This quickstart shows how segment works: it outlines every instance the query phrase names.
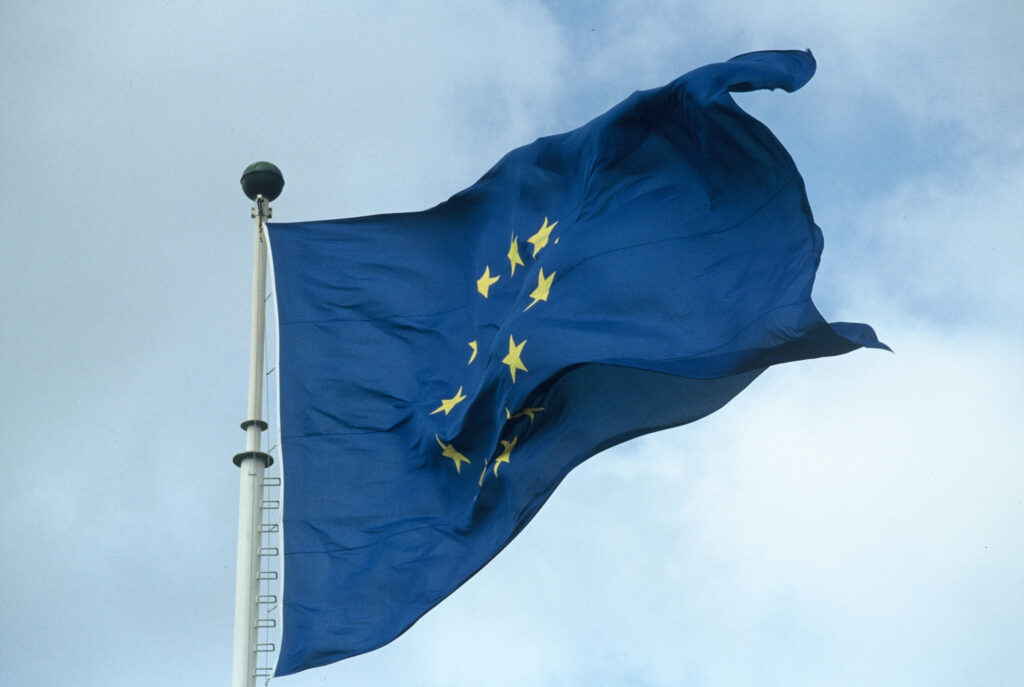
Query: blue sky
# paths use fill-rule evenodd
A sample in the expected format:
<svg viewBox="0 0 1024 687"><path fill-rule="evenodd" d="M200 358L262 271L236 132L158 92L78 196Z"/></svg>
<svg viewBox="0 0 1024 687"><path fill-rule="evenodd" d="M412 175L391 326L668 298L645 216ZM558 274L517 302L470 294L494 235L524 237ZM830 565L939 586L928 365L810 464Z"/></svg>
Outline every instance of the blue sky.
<svg viewBox="0 0 1024 687"><path fill-rule="evenodd" d="M244 447L251 246L249 206L237 183L244 166L260 158L277 162L288 180L274 218L289 221L428 208L470 184L506 152L537 137L577 127L638 89L658 86L697 66L761 48L811 48L819 71L801 91L743 94L738 101L777 133L800 167L826 244L814 298L827 319L870 322L897 353L866 352L773 368L721 412L690 426L643 438L600 455L574 471L523 534L491 564L393 644L370 654L278 681L282 687L313 685L947 685L1024 683L1024 462L1022 458L1024 291L1024 146L1023 11L1017 3L875 2L477 2L469 3L64 3L6 3L0 11L0 171L2 183L0 457L6 488L0 503L0 577L4 582L0 656L6 683L42 685L224 684L230 680L238 474L229 458Z"/></svg>

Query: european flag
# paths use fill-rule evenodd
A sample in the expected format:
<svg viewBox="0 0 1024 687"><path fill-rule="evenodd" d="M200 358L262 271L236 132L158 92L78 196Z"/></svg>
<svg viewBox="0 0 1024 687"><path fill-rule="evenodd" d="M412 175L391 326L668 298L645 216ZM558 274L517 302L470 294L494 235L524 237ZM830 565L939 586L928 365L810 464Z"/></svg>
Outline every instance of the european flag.
<svg viewBox="0 0 1024 687"><path fill-rule="evenodd" d="M277 675L286 675L372 650L391 641L480 569L522 530L570 470L599 451L639 435L697 420L719 409L771 364L848 352L861 346L884 348L868 325L825 322L810 299L823 242L795 164L767 128L738 108L729 92L802 87L816 70L810 52L784 51L747 54L693 71L662 88L639 92L579 129L539 140L509 153L475 184L428 211L328 221L272 224L269 229L279 317L284 549L283 635Z"/></svg>

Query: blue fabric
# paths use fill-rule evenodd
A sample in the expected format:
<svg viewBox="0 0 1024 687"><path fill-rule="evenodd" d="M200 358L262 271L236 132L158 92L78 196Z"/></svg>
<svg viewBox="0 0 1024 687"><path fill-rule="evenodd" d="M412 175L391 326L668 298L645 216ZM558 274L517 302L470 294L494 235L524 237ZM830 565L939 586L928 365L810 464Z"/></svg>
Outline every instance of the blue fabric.
<svg viewBox="0 0 1024 687"><path fill-rule="evenodd" d="M788 153L764 126L739 109L728 92L803 86L816 69L810 52L761 52L697 69L662 88L639 92L583 127L513 150L471 187L428 211L319 222L272 224L269 229L280 322L280 376L285 554L283 637L277 675L286 675L374 649L394 639L490 560L526 525L570 469L597 452L635 436L699 419L724 405L767 367L776 363L844 353L863 346L884 348L867 325L824 322L810 299L822 245L800 177Z"/></svg>

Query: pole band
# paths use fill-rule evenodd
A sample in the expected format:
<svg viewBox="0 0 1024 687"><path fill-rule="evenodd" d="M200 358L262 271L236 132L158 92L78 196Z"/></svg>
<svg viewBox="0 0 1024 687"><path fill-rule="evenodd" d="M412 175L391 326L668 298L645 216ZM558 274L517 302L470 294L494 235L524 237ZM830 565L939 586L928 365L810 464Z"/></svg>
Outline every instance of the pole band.
<svg viewBox="0 0 1024 687"><path fill-rule="evenodd" d="M258 458L263 460L265 467L270 467L274 461L272 456L267 453L259 451L246 451L237 454L232 458L233 462L236 466L241 467L243 461L248 458Z"/></svg>
<svg viewBox="0 0 1024 687"><path fill-rule="evenodd" d="M267 431L269 427L267 423L261 420L257 419L250 419L241 423L241 428L243 431L247 431L248 427L254 425L258 427L262 433L263 432Z"/></svg>

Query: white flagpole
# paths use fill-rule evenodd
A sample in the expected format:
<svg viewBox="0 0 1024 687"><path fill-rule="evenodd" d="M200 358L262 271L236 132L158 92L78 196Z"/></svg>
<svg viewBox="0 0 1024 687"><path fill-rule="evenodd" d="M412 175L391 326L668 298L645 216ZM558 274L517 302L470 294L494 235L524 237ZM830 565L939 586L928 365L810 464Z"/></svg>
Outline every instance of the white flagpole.
<svg viewBox="0 0 1024 687"><path fill-rule="evenodd" d="M255 687L257 631L256 601L259 589L258 583L261 511L264 471L272 462L271 455L261 451L261 433L267 429L267 423L260 417L263 392L267 247L266 242L266 221L273 215L269 203L279 195L284 183L280 170L271 163L259 162L247 167L241 180L244 193L256 203L251 212L255 222L248 411L247 419L241 425L246 434L246 450L232 459L240 469L239 512L237 550L232 687Z"/></svg>

